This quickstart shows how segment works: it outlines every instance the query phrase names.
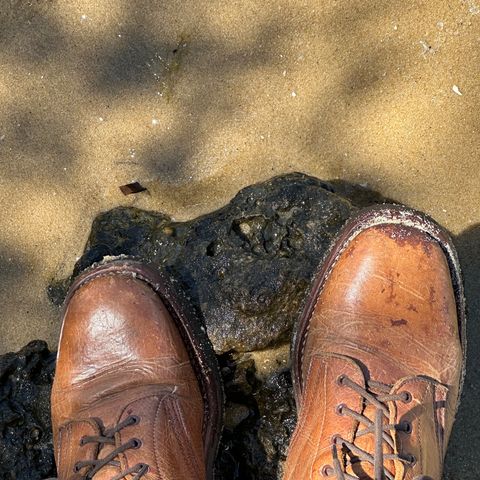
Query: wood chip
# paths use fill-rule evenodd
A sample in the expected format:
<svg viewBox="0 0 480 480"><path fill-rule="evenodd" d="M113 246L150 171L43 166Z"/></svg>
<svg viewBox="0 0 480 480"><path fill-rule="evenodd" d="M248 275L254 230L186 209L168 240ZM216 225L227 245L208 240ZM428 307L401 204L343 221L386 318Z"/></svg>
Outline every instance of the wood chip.
<svg viewBox="0 0 480 480"><path fill-rule="evenodd" d="M138 182L133 182L119 187L121 191L124 195L129 195L134 194L145 191L148 189L144 187Z"/></svg>

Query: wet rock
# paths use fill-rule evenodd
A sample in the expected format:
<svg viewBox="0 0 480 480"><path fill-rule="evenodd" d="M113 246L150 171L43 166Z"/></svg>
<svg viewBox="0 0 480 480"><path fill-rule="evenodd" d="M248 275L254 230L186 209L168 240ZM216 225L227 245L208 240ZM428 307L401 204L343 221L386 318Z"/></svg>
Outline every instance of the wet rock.
<svg viewBox="0 0 480 480"><path fill-rule="evenodd" d="M296 415L288 361L289 343L293 326L315 270L339 229L355 208L351 202L335 193L335 188L317 179L300 174L291 174L243 189L225 208L191 221L179 223L162 214L130 208L117 208L98 216L94 223L84 254L75 266L72 278L89 266L107 256L129 255L148 261L169 272L184 288L205 324L219 361L226 392L226 424L218 459L217 478L222 480L279 479L290 436L294 428ZM40 352L9 354L12 367L1 378L6 397L0 397L0 428L8 440L0 454L0 463L13 472L9 478L23 478L20 465L24 462L39 474L27 478L39 478L54 474L49 429L48 391L53 370L52 357L43 344L36 344ZM62 302L71 279L52 283L49 289L50 298L56 303ZM25 394L14 393L22 374L26 375ZM347 193L351 191L339 185Z"/></svg>
<svg viewBox="0 0 480 480"><path fill-rule="evenodd" d="M50 392L53 379L55 363L55 355L49 351L45 342L41 341L33 341L26 346L16 354L10 353L0 357L0 478L7 480L39 480L44 479L55 472L53 454L50 415Z"/></svg>
<svg viewBox="0 0 480 480"><path fill-rule="evenodd" d="M280 362L267 374L259 375L259 370L250 353L228 354L220 358L227 401L225 427L217 463L218 479L260 479L274 480L282 478L282 464L285 458L289 440L295 426L296 416L290 373L285 362ZM238 422L231 422L232 411L236 416L240 405L246 410L242 410L243 418ZM275 353L271 352L274 358Z"/></svg>
<svg viewBox="0 0 480 480"><path fill-rule="evenodd" d="M180 282L205 321L209 336L218 355L229 351L245 352L265 348L289 338L292 326L314 271L337 231L352 212L352 204L333 193L329 185L317 179L299 174L291 174L243 189L227 206L222 209L192 221L180 223L172 222L166 215L129 208L118 208L101 215L95 220L85 253L75 267L74 275L106 256L127 255L139 257L165 269ZM55 295L61 301L62 293Z"/></svg>

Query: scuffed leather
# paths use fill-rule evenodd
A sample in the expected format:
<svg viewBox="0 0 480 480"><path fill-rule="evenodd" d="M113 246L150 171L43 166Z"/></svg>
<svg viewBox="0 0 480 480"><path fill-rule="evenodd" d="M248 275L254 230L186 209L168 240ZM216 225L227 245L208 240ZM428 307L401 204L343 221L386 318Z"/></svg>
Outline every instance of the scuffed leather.
<svg viewBox="0 0 480 480"><path fill-rule="evenodd" d="M128 450L121 456L121 467L106 466L95 476L95 480L105 480L138 463L146 463L151 467L144 478L149 480L204 479L206 475L202 433L204 414L204 403L197 379L184 344L172 318L158 296L146 283L123 274L97 277L79 289L70 300L65 312L58 357L56 374L52 391L52 418L56 459L62 480L75 478L72 469L75 462L87 459L85 449L78 444L85 428L65 437L62 433L69 424L96 418L106 428L116 425L130 415L139 416L140 423L125 428L116 435L116 445L103 447L100 458L132 438L138 438L142 443L141 448Z"/></svg>
<svg viewBox="0 0 480 480"><path fill-rule="evenodd" d="M321 466L329 462L328 446L333 430L347 439L352 427L343 425L335 411L336 403L352 402L351 393L342 395L334 379L346 369L331 358L351 359L361 370L366 378L394 386L408 378L415 400L400 407L395 418L412 416L413 433L406 440L399 431L397 443L399 449L408 448L418 459L414 469L397 466L395 480L410 480L421 473L438 479L451 430L458 401L463 358L458 329L456 303L447 260L439 244L416 228L400 225L381 225L366 229L348 243L335 262L320 293L299 355L303 381L297 400L299 407L299 420L285 466L284 480L305 480L321 478ZM369 435L357 440L358 446L373 452L373 436ZM319 357L329 358L327 367L318 368ZM335 373L318 378L326 368L337 368ZM373 421L374 409L367 409L362 412ZM371 467L362 465L365 469L364 478L371 478ZM421 423L422 435L415 435Z"/></svg>

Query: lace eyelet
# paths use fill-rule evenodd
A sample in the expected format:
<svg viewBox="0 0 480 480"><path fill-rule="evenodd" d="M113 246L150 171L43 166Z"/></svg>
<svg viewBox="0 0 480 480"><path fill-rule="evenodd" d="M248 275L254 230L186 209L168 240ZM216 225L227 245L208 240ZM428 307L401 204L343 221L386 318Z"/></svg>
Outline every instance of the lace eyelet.
<svg viewBox="0 0 480 480"><path fill-rule="evenodd" d="M329 465L324 465L321 470L321 475L324 477L330 477L333 472L333 467Z"/></svg>
<svg viewBox="0 0 480 480"><path fill-rule="evenodd" d="M332 435L331 440L332 445L336 445L341 444L342 446L344 441L341 436L337 434L333 434L335 435Z"/></svg>
<svg viewBox="0 0 480 480"><path fill-rule="evenodd" d="M148 472L150 466L144 463L140 463L135 466L137 473L144 473Z"/></svg>
<svg viewBox="0 0 480 480"><path fill-rule="evenodd" d="M341 375L337 378L337 384L341 386L344 386L345 378L346 380L346 375L343 374Z"/></svg>
<svg viewBox="0 0 480 480"><path fill-rule="evenodd" d="M142 442L141 440L137 438L134 438L130 440L132 447L130 448L136 449L140 448L142 446Z"/></svg>
<svg viewBox="0 0 480 480"><path fill-rule="evenodd" d="M406 421L405 420L402 424L402 432L407 434L411 434L412 432L412 426L410 422Z"/></svg>
<svg viewBox="0 0 480 480"><path fill-rule="evenodd" d="M410 392L406 391L404 391L403 393L402 391L403 400L402 398L403 403L407 404L411 402L413 398Z"/></svg>
<svg viewBox="0 0 480 480"><path fill-rule="evenodd" d="M336 414L342 416L344 415L343 410L346 406L346 405L342 403L342 404L337 405L335 409Z"/></svg>
<svg viewBox="0 0 480 480"><path fill-rule="evenodd" d="M415 465L417 462L417 460L415 456L410 454L405 456L405 459L409 465L411 467L415 466Z"/></svg>
<svg viewBox="0 0 480 480"><path fill-rule="evenodd" d="M132 425L136 425L140 423L140 417L135 415L132 415L128 418L130 418L132 423L130 424Z"/></svg>
<svg viewBox="0 0 480 480"><path fill-rule="evenodd" d="M76 463L73 468L73 473L77 474L81 469L83 467L80 467L78 463Z"/></svg>

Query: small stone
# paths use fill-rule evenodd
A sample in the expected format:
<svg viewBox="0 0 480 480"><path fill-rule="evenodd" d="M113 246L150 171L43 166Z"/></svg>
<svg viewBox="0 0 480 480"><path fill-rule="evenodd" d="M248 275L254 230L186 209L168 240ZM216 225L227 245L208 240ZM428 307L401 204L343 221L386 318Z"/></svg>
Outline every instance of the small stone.
<svg viewBox="0 0 480 480"><path fill-rule="evenodd" d="M138 193L146 191L147 189L138 182L134 182L127 184L119 187L121 191L124 195L129 195Z"/></svg>
<svg viewBox="0 0 480 480"><path fill-rule="evenodd" d="M453 92L458 95L461 96L463 95L458 86L457 85L453 85L452 88Z"/></svg>
<svg viewBox="0 0 480 480"><path fill-rule="evenodd" d="M236 427L243 421L249 417L250 413L250 409L245 405L233 403L227 406L226 413L224 421L225 428L232 430Z"/></svg>
<svg viewBox="0 0 480 480"><path fill-rule="evenodd" d="M163 233L168 236L172 236L173 235L175 231L173 227L169 226L164 226L162 230Z"/></svg>
<svg viewBox="0 0 480 480"><path fill-rule="evenodd" d="M249 235L251 231L251 227L250 226L248 223L240 223L239 226L240 231L246 236L248 236Z"/></svg>

